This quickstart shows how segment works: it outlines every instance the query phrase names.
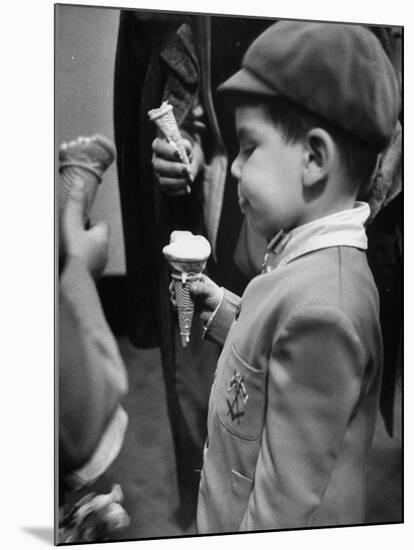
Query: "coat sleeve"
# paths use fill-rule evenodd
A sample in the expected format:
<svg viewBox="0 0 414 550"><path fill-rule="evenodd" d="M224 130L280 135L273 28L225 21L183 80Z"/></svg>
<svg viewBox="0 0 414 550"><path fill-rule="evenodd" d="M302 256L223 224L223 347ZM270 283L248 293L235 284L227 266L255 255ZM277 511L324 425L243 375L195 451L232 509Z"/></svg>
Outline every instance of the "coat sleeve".
<svg viewBox="0 0 414 550"><path fill-rule="evenodd" d="M291 528L309 526L319 505L344 441L345 431L359 397L364 368L364 355L360 341L353 325L347 316L340 311L327 307L307 307L289 321L274 340L268 373L267 406L262 444L257 464L253 488L240 530L253 530Z"/></svg>
<svg viewBox="0 0 414 550"><path fill-rule="evenodd" d="M222 347L233 322L234 322L236 313L240 306L241 298L235 294L225 289L224 290L222 298L217 308L210 317L204 328L204 337L216 343Z"/></svg>
<svg viewBox="0 0 414 550"><path fill-rule="evenodd" d="M75 258L69 258L60 279L59 288L59 340L58 344L59 356L58 370L59 390L59 471L62 478L76 478L75 486L89 481L101 474L115 457L121 446L126 426L127 417L120 404L121 399L127 390L127 378L125 368L112 333L105 319L94 282L82 262Z"/></svg>

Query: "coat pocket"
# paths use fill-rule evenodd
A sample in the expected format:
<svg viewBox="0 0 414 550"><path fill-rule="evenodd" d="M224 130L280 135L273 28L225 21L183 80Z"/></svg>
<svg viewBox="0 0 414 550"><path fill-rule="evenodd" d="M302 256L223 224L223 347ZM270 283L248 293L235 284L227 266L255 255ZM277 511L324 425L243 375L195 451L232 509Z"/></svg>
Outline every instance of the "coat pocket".
<svg viewBox="0 0 414 550"><path fill-rule="evenodd" d="M253 481L242 474L232 469L232 497L230 509L229 527L231 531L239 531L248 503L249 497L253 487Z"/></svg>
<svg viewBox="0 0 414 550"><path fill-rule="evenodd" d="M265 377L264 372L251 366L240 357L233 345L227 354L219 370L215 390L216 411L220 421L231 433L239 438L247 440L256 440L262 434L265 406Z"/></svg>

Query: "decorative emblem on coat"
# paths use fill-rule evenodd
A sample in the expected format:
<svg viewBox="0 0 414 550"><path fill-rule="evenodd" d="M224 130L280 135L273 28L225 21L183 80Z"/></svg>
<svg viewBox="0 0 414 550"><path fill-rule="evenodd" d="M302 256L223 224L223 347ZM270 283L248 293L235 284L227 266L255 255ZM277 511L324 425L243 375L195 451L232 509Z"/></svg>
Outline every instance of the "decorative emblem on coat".
<svg viewBox="0 0 414 550"><path fill-rule="evenodd" d="M245 415L245 410L248 398L248 396L244 382L244 378L234 369L234 373L230 380L229 385L227 392L232 393L231 399L227 398L226 401L228 408L227 415L230 415L233 423L236 419L239 425L240 423L240 418Z"/></svg>

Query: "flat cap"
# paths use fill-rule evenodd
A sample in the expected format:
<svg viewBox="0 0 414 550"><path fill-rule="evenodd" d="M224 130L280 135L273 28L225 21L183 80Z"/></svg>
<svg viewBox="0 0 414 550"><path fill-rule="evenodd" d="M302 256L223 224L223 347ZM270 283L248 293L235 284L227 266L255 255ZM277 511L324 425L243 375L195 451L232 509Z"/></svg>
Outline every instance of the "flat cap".
<svg viewBox="0 0 414 550"><path fill-rule="evenodd" d="M380 42L370 30L360 25L293 21L281 21L272 25L253 42L243 58L241 70L218 87L221 92L256 94L267 96L282 96L347 131L369 144L374 149L380 151L386 147L393 133L398 117L400 106L400 93L395 71Z"/></svg>

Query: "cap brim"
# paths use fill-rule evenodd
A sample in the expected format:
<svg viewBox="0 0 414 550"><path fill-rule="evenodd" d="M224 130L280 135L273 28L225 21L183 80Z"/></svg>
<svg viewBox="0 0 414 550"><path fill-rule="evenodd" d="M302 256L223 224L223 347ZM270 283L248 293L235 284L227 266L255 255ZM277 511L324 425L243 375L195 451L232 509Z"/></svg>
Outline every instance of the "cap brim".
<svg viewBox="0 0 414 550"><path fill-rule="evenodd" d="M277 91L263 81L259 79L252 73L243 67L236 73L217 88L217 91L221 93L246 93L270 96L275 96L279 95Z"/></svg>

